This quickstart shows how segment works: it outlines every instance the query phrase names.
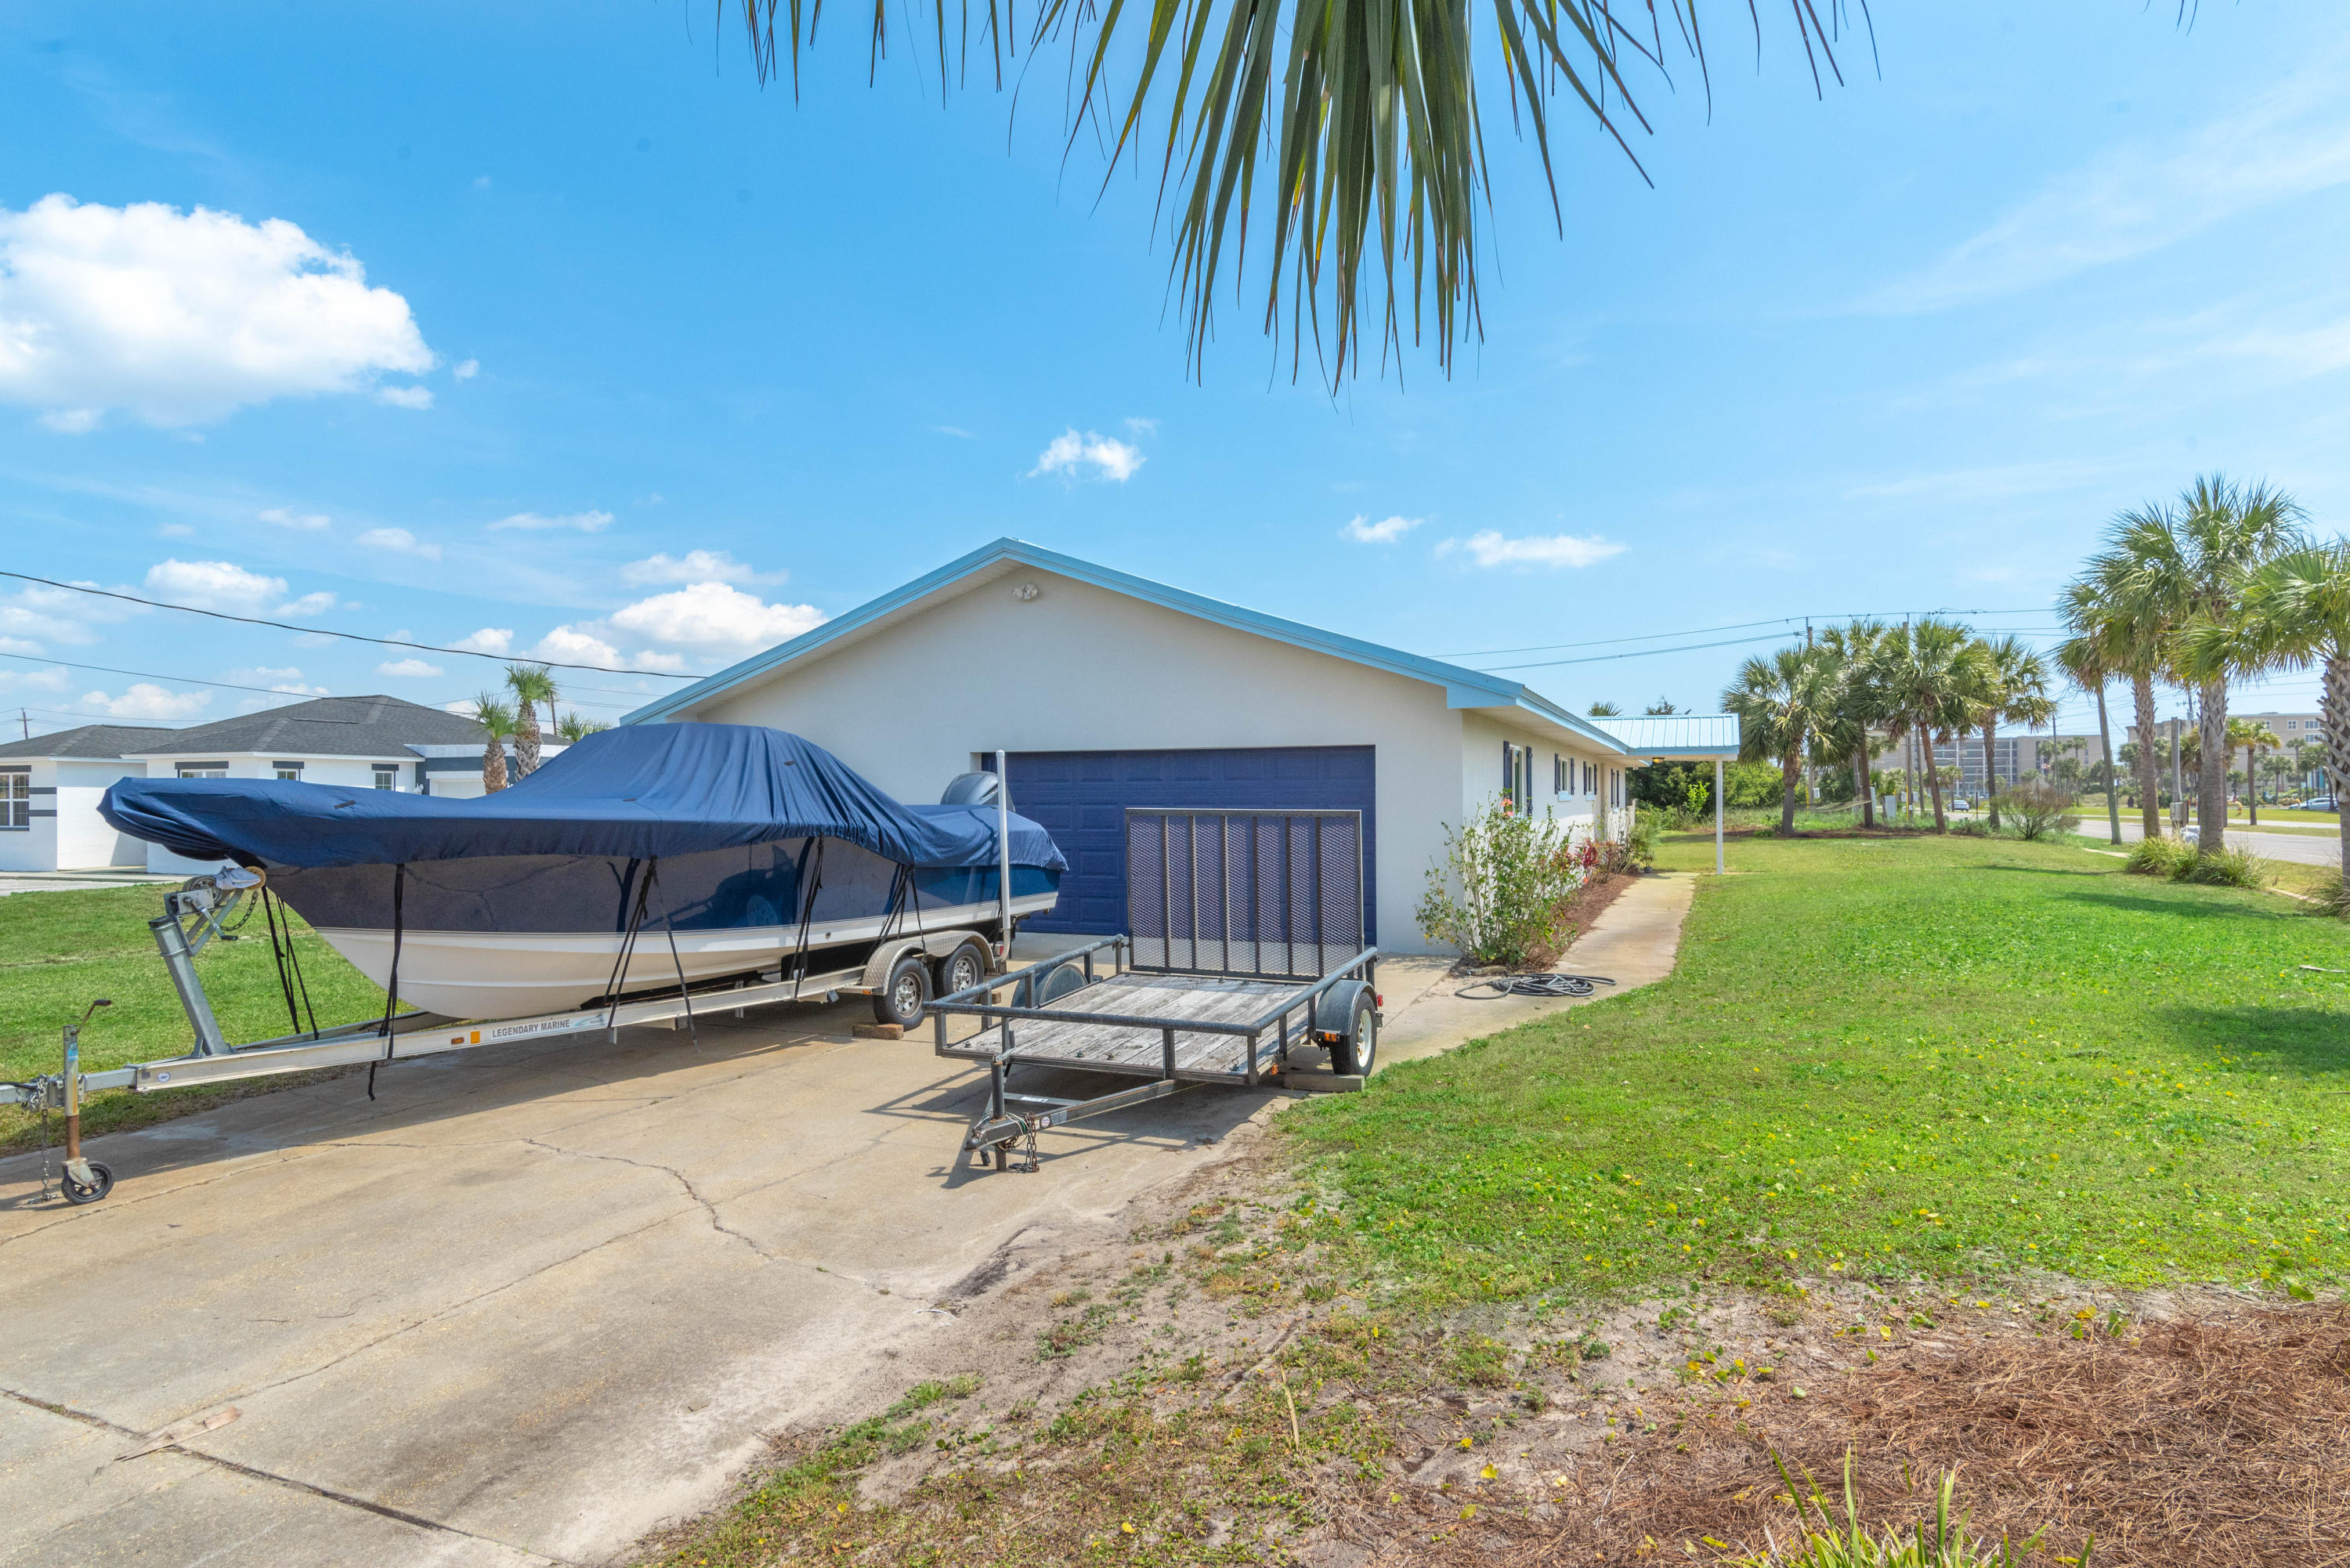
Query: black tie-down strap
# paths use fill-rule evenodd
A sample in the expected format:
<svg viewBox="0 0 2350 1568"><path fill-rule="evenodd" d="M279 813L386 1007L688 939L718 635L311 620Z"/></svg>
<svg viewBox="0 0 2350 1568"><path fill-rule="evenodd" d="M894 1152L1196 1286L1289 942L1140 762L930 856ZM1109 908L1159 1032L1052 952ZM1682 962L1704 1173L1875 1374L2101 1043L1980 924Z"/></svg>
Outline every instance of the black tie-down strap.
<svg viewBox="0 0 2350 1568"><path fill-rule="evenodd" d="M392 954L387 993L387 1007L380 1027L380 1033L384 1042L383 1055L370 1064L368 1084L368 1098L372 1101L376 1099L375 1085L377 1071L382 1064L390 1060L396 1042L392 1028L399 1006L399 976L404 933L404 895L405 864L396 866L393 893Z"/></svg>

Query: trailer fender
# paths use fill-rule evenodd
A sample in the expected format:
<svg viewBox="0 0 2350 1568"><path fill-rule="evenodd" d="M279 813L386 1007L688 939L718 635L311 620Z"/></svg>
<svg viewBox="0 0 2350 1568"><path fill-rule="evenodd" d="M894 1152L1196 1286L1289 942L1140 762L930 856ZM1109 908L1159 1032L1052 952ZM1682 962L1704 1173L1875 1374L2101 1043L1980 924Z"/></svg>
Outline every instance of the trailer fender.
<svg viewBox="0 0 2350 1568"><path fill-rule="evenodd" d="M868 991L879 990L899 959L911 951L933 961L946 957L962 945L984 945L984 940L965 929L951 929L909 936L880 944L874 950L863 971L859 987Z"/></svg>

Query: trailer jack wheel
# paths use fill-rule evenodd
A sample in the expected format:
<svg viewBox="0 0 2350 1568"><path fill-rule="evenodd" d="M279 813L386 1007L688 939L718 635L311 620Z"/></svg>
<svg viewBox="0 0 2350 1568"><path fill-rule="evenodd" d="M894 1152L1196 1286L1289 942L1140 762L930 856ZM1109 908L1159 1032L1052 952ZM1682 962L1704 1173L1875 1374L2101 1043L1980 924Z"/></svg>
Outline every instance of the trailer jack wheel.
<svg viewBox="0 0 2350 1568"><path fill-rule="evenodd" d="M110 1191L114 1179L109 1167L98 1161L85 1161L81 1164L89 1175L87 1181L78 1179L70 1162L61 1174L61 1185L64 1194L69 1202L78 1205L92 1203L103 1199Z"/></svg>

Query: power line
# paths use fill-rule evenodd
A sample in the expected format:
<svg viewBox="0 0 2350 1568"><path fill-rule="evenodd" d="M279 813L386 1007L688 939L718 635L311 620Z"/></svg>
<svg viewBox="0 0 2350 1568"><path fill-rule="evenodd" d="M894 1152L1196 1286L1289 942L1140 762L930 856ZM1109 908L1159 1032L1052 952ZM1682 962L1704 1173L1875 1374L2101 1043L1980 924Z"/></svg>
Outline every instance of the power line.
<svg viewBox="0 0 2350 1568"><path fill-rule="evenodd" d="M51 587L155 607L300 633L403 648L453 656L474 657L501 660L512 656L308 627L152 600L122 593L49 579L0 569L0 576ZM692 680L702 678L676 672L544 660L525 660L550 668Z"/></svg>
<svg viewBox="0 0 2350 1568"><path fill-rule="evenodd" d="M13 653L0 649L0 657L42 665L122 675L137 679L172 682L180 686L248 691L299 699L314 693L290 691L281 687L265 688L238 683L202 680ZM640 705L646 694L619 691L610 689L586 687L566 690L560 700L577 706L609 708ZM633 704L580 701L568 694L571 690L604 691L634 699Z"/></svg>
<svg viewBox="0 0 2350 1568"><path fill-rule="evenodd" d="M1531 651L1541 651L1648 640L1727 630L1739 630L1759 626L1773 626L1811 619L1833 621L1891 618L1896 615L2009 615L2042 613L2047 606L2014 610L1981 609L1948 609L1919 612L1866 612L1840 615L1809 616L1799 614L1746 623L1737 623L1639 636L1558 644L1459 652L1433 656L1440 658L1477 658Z"/></svg>

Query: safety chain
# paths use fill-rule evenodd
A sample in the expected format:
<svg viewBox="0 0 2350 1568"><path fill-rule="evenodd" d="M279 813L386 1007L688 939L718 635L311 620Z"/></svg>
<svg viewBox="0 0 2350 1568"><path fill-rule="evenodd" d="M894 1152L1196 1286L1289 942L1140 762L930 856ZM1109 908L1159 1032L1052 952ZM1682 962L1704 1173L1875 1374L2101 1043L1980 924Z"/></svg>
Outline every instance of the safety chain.
<svg viewBox="0 0 2350 1568"><path fill-rule="evenodd" d="M996 1146L999 1150L1008 1151L1024 1137L1024 1163L1009 1163L1005 1168L1031 1174L1038 1173L1041 1168L1035 1125L1019 1113L1007 1112L1008 1118L1019 1125L1021 1132L1014 1137L1001 1140Z"/></svg>

